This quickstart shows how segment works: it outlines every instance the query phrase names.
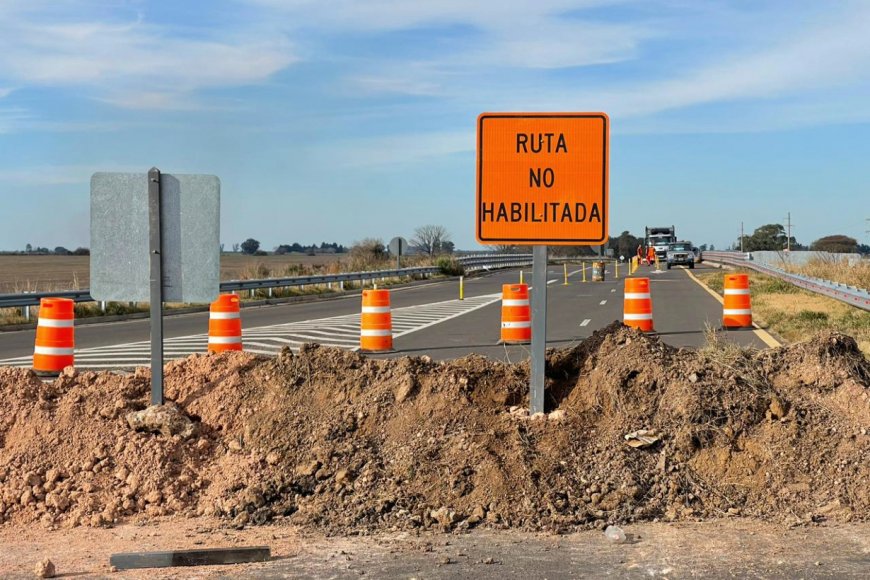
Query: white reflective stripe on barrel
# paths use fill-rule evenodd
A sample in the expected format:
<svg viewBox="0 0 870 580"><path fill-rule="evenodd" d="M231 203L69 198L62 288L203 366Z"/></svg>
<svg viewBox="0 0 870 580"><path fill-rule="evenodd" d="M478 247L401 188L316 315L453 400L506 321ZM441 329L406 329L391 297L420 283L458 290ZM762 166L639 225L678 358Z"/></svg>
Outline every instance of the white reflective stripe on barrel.
<svg viewBox="0 0 870 580"><path fill-rule="evenodd" d="M232 344L241 343L242 341L241 337L214 336L209 336L208 342L211 344Z"/></svg>
<svg viewBox="0 0 870 580"><path fill-rule="evenodd" d="M725 317L730 315L734 316L741 315L751 315L752 312L751 309L725 309L723 310Z"/></svg>
<svg viewBox="0 0 870 580"><path fill-rule="evenodd" d="M625 299L650 299L651 297L650 293L642 293L626 292L624 295Z"/></svg>
<svg viewBox="0 0 870 580"><path fill-rule="evenodd" d="M37 323L39 326L57 328L66 328L74 326L74 319L59 319L43 318L39 318Z"/></svg>
<svg viewBox="0 0 870 580"><path fill-rule="evenodd" d="M750 289L733 288L727 288L723 290L725 295L750 295Z"/></svg>
<svg viewBox="0 0 870 580"><path fill-rule="evenodd" d="M74 355L74 348L48 347L41 346L37 345L34 349L34 353L40 355L44 355L65 356Z"/></svg>
<svg viewBox="0 0 870 580"><path fill-rule="evenodd" d="M235 319L240 318L240 312L224 312L210 311L210 318L216 320Z"/></svg>
<svg viewBox="0 0 870 580"><path fill-rule="evenodd" d="M361 337L375 337L392 336L392 330L388 329L361 329Z"/></svg>
<svg viewBox="0 0 870 580"><path fill-rule="evenodd" d="M624 316L624 320L629 320L633 321L640 320L652 320L652 313L639 314L627 313Z"/></svg>
<svg viewBox="0 0 870 580"><path fill-rule="evenodd" d="M502 306L514 307L515 306L529 306L529 299L502 299Z"/></svg>
<svg viewBox="0 0 870 580"><path fill-rule="evenodd" d="M502 328L508 329L515 328L531 328L531 321L517 321L515 322L502 322Z"/></svg>
<svg viewBox="0 0 870 580"><path fill-rule="evenodd" d="M390 306L362 306L362 314L375 314L390 313Z"/></svg>

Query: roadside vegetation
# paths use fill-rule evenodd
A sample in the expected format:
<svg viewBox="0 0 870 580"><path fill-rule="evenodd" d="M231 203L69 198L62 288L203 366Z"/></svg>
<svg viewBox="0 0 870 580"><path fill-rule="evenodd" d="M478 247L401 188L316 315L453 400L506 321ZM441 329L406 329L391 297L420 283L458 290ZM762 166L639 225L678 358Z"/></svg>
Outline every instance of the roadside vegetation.
<svg viewBox="0 0 870 580"><path fill-rule="evenodd" d="M865 289L870 289L870 259L864 259L860 261L850 263L847 259L834 256L812 258L806 265L786 267L787 271L794 273L823 279Z"/></svg>
<svg viewBox="0 0 870 580"><path fill-rule="evenodd" d="M836 330L854 337L865 356L870 357L870 313L826 297L800 289L789 283L751 271L735 270L749 275L753 315L754 321L761 326L772 331L787 342L796 342L808 339L816 332L823 330ZM723 290L724 279L722 271L700 273L695 275L709 287L721 295Z"/></svg>
<svg viewBox="0 0 870 580"><path fill-rule="evenodd" d="M377 238L367 238L356 242L349 248L332 244L322 244L337 252L292 254L293 246L280 246L271 254L260 251L258 241L251 238L240 244L237 252L221 254L221 280L249 280L377 271L397 269L396 257L390 255L383 241ZM63 261L73 259L68 256L32 256L28 254L7 257L7 292L14 293L63 291L87 288L87 257L77 259L74 270L66 270ZM417 228L410 243L417 253L401 257L401 268L424 267L439 267L441 275L453 276L463 274L462 266L452 254L454 247L448 232L441 226L428 225ZM413 281L411 276L395 276L363 281L348 281L343 284L315 284L238 292L243 301L288 298L300 296L333 294L369 287L386 287ZM146 303L109 302L104 305L91 302L76 304L75 311L77 319L101 316L122 315L149 311ZM21 308L0 309L0 326L24 324L28 321ZM167 304L166 309L178 309L205 305ZM30 322L34 322L38 315L38 307L31 307ZM16 271L25 276L32 275L40 277L33 279L20 277ZM302 247L308 251L317 247ZM79 283L84 275L85 283Z"/></svg>

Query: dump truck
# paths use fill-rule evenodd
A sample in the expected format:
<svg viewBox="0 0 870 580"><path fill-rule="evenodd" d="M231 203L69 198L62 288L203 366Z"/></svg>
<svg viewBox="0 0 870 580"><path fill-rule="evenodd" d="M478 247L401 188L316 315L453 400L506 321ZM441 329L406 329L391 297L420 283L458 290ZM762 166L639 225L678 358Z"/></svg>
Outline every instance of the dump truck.
<svg viewBox="0 0 870 580"><path fill-rule="evenodd" d="M667 258L668 245L677 242L674 225L667 227L645 227L645 245L654 247L656 255L660 262L665 262Z"/></svg>

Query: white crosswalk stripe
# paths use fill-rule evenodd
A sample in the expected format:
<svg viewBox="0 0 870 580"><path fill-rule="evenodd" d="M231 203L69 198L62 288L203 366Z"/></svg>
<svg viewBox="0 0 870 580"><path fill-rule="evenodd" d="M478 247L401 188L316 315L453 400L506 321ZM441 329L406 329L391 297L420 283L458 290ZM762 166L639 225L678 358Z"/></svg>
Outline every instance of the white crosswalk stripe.
<svg viewBox="0 0 870 580"><path fill-rule="evenodd" d="M243 345L245 351L260 354L273 355L286 346L295 351L303 344L312 342L352 350L359 349L360 313L326 318L243 329ZM501 293L458 300L392 309L393 337L397 338L432 326L482 308L501 300ZM150 365L150 340L132 343L75 350L75 367L81 369L119 369ZM164 340L164 356L167 361L186 357L194 353L206 353L208 336L204 334L171 338ZM32 356L0 360L0 366L31 367Z"/></svg>

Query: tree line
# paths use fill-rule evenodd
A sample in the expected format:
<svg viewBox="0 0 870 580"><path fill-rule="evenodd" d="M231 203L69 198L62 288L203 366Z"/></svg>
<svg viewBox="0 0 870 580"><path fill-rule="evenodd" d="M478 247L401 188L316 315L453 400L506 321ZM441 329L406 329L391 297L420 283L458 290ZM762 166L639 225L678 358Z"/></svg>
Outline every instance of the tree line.
<svg viewBox="0 0 870 580"><path fill-rule="evenodd" d="M789 237L784 226L780 224L765 224L755 229L752 234L740 236L731 248L747 252L760 251L779 251L789 248L793 250L801 250L824 251L834 253L851 253L870 254L870 247L866 244L861 244L854 238L841 234L835 234L822 237L814 241L808 246L799 243L794 236Z"/></svg>

